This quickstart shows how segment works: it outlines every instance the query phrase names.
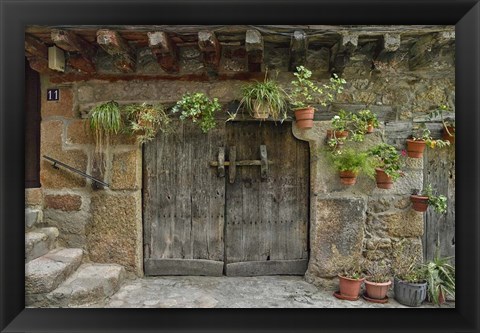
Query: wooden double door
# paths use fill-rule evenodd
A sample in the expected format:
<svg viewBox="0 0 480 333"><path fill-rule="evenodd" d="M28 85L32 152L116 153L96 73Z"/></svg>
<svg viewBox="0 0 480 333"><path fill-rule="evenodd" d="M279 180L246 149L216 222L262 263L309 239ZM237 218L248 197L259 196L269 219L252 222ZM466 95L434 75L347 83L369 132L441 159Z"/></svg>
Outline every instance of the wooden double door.
<svg viewBox="0 0 480 333"><path fill-rule="evenodd" d="M309 144L295 139L291 132L291 123L277 124L270 122L237 122L221 123L206 135L192 124L178 122L176 132L168 135L160 134L144 147L143 186L144 255L145 275L177 275L244 276L288 274L293 275L304 275L308 260L309 192Z"/></svg>

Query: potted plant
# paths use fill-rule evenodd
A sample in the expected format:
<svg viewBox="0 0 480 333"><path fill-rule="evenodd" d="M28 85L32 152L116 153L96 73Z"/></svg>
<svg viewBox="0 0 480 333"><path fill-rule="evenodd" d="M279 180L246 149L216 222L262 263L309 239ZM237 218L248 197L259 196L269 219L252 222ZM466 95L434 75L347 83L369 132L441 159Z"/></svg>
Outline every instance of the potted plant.
<svg viewBox="0 0 480 333"><path fill-rule="evenodd" d="M183 121L188 119L199 126L204 133L207 133L208 131L216 126L214 114L221 109L220 105L217 98L211 99L203 93L192 93L194 94L187 93L182 96L181 100L178 101L172 109L173 114L180 112L180 119Z"/></svg>
<svg viewBox="0 0 480 333"><path fill-rule="evenodd" d="M441 104L435 111L432 111L429 115L429 119L434 119L432 118L440 117L443 127L442 139L450 142L450 144L454 144L455 140L455 121L453 117L444 117L444 113L453 111L445 104Z"/></svg>
<svg viewBox="0 0 480 333"><path fill-rule="evenodd" d="M339 291L334 293L334 296L340 299L349 300L357 300L359 297L361 287L364 280L363 273L364 263L364 259L359 256L350 256L343 259L341 263L341 273L338 274L339 282Z"/></svg>
<svg viewBox="0 0 480 333"><path fill-rule="evenodd" d="M343 151L339 150L331 153L330 154L331 159L335 167L339 172L340 177L342 184L347 185L355 185L357 176L361 171L370 176L373 176L374 170L372 165L370 156L365 152L360 152L353 149L349 149Z"/></svg>
<svg viewBox="0 0 480 333"><path fill-rule="evenodd" d="M397 273L394 278L394 298L400 303L407 306L416 307L421 305L426 298L427 292L427 281L426 283L424 268L413 263L408 270L402 273Z"/></svg>
<svg viewBox="0 0 480 333"><path fill-rule="evenodd" d="M419 158L423 157L423 152L426 146L433 148L437 147L442 148L451 144L449 141L440 140L436 140L431 137L431 131L427 128L425 124L421 124L420 128L421 132L421 135L417 137L413 136L407 140L407 153L408 157L415 158Z"/></svg>
<svg viewBox="0 0 480 333"><path fill-rule="evenodd" d="M350 114L343 110L340 110L337 115L334 116L331 121L332 127L331 129L327 130L327 142L328 146L332 147L336 147L339 145L343 145L347 138L349 134L349 128Z"/></svg>
<svg viewBox="0 0 480 333"><path fill-rule="evenodd" d="M160 104L151 104L143 103L141 104L130 104L124 106L124 112L126 120L126 132L132 135L137 135L138 142L143 143L150 141L155 137L158 131L167 132L171 132L173 129L171 120L165 111L164 107Z"/></svg>
<svg viewBox="0 0 480 333"><path fill-rule="evenodd" d="M334 99L334 94L343 91L343 86L346 82L345 80L340 78L334 73L329 84L325 84L321 87L316 86L311 80L312 72L303 66L298 66L294 75L296 79L291 82L293 89L289 95L289 96L295 115L297 128L308 129L313 127L314 109L311 104L316 100L315 95L319 95L324 98L320 102L321 105L325 106Z"/></svg>
<svg viewBox="0 0 480 333"><path fill-rule="evenodd" d="M368 152L373 158L374 156L375 166L377 187L384 189L391 189L393 186L393 182L403 175L401 168L401 155L397 152L396 148L386 143L382 143L375 146L368 150Z"/></svg>
<svg viewBox="0 0 480 333"><path fill-rule="evenodd" d="M426 263L425 266L426 277L428 286L428 297L430 301L436 305L440 305L444 303L447 295L454 297L455 295L455 267L448 263L453 257L439 257L438 251L433 260Z"/></svg>
<svg viewBox="0 0 480 333"><path fill-rule="evenodd" d="M286 111L287 105L286 98L286 94L276 81L265 78L264 82L255 82L242 87L242 98L239 106L244 105L247 110L254 118L263 120L268 118L270 116L274 119L284 120L287 116Z"/></svg>
<svg viewBox="0 0 480 333"><path fill-rule="evenodd" d="M367 272L365 280L365 294L362 296L368 301L376 303L386 303L388 300L387 293L392 283L390 279L389 273L387 267L383 264L378 263L380 262L373 262Z"/></svg>
<svg viewBox="0 0 480 333"><path fill-rule="evenodd" d="M433 207L436 212L440 214L444 214L447 210L447 198L443 195L435 195L433 192L432 184L428 184L421 192L417 189L412 190L411 198L412 206L415 211L421 212L425 212L429 205Z"/></svg>
<svg viewBox="0 0 480 333"><path fill-rule="evenodd" d="M376 129L379 125L377 115L368 109L363 109L365 110L360 110L358 113L353 115L353 121L356 125L357 128L361 131L366 134L369 134L373 132L375 127Z"/></svg>

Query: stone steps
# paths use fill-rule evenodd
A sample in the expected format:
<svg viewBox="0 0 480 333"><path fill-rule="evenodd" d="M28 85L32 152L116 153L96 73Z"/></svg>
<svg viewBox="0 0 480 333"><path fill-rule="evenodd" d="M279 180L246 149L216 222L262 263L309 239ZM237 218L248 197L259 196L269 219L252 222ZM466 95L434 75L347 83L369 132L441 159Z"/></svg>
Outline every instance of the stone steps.
<svg viewBox="0 0 480 333"><path fill-rule="evenodd" d="M37 295L40 299L45 294L55 289L64 281L80 266L83 255L83 249L68 249L58 248L25 264L25 292L27 296L27 304L36 302Z"/></svg>
<svg viewBox="0 0 480 333"><path fill-rule="evenodd" d="M48 306L59 307L74 307L95 304L99 306L105 303L105 300L117 292L126 275L125 270L122 266L115 264L108 264L88 263L80 266L76 272L72 274L69 278L56 289L48 294L46 298L48 301Z"/></svg>
<svg viewBox="0 0 480 333"><path fill-rule="evenodd" d="M57 228L53 227L46 227L33 230L25 233L25 261L28 262L35 259L40 257L46 254L51 250L56 247L56 242L59 232Z"/></svg>

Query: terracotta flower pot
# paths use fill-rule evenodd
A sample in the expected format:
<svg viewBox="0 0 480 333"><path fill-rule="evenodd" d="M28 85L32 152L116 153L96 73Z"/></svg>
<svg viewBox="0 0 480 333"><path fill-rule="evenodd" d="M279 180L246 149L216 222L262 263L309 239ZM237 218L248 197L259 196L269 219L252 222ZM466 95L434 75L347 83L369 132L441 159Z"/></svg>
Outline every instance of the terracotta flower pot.
<svg viewBox="0 0 480 333"><path fill-rule="evenodd" d="M333 139L335 134L335 138L344 138L348 137L349 133L348 131L339 131L327 130L327 139Z"/></svg>
<svg viewBox="0 0 480 333"><path fill-rule="evenodd" d="M339 173L342 184L347 185L354 185L356 182L357 172L349 170L345 171L340 171Z"/></svg>
<svg viewBox="0 0 480 333"><path fill-rule="evenodd" d="M310 107L306 108L300 109L295 110L296 126L301 129L309 129L313 127L314 112L314 108Z"/></svg>
<svg viewBox="0 0 480 333"><path fill-rule="evenodd" d="M364 280L364 278L358 279L352 279L348 278L338 275L339 279L339 284L340 294L349 298L358 298L360 293L361 286Z"/></svg>
<svg viewBox="0 0 480 333"><path fill-rule="evenodd" d="M407 153L408 157L415 158L420 158L423 156L423 152L425 148L425 141L423 140L417 140L407 139Z"/></svg>
<svg viewBox="0 0 480 333"><path fill-rule="evenodd" d="M262 103L255 100L253 103L253 116L255 119L259 119L264 120L268 118L271 112L271 108L268 106L266 106Z"/></svg>
<svg viewBox="0 0 480 333"><path fill-rule="evenodd" d="M392 282L390 281L382 283L370 282L372 281L365 280L365 284L366 292L369 298L378 299L385 299L389 288Z"/></svg>
<svg viewBox="0 0 480 333"><path fill-rule="evenodd" d="M393 182L392 178L385 173L383 169L377 168L375 169L376 173L376 178L377 186L378 188L387 189L391 189L393 186Z"/></svg>
<svg viewBox="0 0 480 333"><path fill-rule="evenodd" d="M455 127L451 126L447 126L448 130L448 133L447 130L444 128L443 127L442 139L450 142L450 144L454 144L455 142Z"/></svg>
<svg viewBox="0 0 480 333"><path fill-rule="evenodd" d="M367 126L366 133L368 134L373 133L374 129L374 126L373 125L369 123Z"/></svg>
<svg viewBox="0 0 480 333"><path fill-rule="evenodd" d="M429 197L425 196L413 195L411 195L412 208L416 211L420 212L424 212L427 210L428 206L428 201Z"/></svg>

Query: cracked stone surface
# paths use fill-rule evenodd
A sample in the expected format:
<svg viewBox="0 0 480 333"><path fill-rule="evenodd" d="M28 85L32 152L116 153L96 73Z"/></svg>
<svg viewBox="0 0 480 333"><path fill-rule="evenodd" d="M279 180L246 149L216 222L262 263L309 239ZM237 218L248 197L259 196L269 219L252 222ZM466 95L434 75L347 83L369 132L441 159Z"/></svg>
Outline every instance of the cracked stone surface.
<svg viewBox="0 0 480 333"><path fill-rule="evenodd" d="M391 289L389 294L390 298L388 304L376 304L365 301L361 298L356 301L345 301L337 299L332 295L332 291L320 289L306 282L303 277L297 276L228 277L174 276L170 277L149 277L127 281L103 306L90 305L89 307L126 308L360 308L408 308L394 301ZM455 307L455 302L448 302L444 307ZM423 308L434 307L430 304L424 303Z"/></svg>

